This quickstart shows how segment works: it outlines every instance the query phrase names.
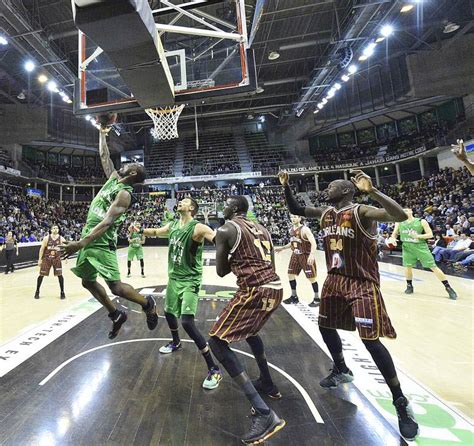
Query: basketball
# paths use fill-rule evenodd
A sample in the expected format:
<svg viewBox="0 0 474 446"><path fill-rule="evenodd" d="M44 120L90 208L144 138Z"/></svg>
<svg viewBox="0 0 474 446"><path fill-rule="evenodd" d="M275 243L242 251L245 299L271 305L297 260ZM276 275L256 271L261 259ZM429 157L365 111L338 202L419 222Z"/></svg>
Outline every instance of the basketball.
<svg viewBox="0 0 474 446"><path fill-rule="evenodd" d="M396 248L398 244L395 238L389 237L391 238L386 239L386 244L387 248L391 250Z"/></svg>
<svg viewBox="0 0 474 446"><path fill-rule="evenodd" d="M97 116L97 121L101 126L102 127L109 127L115 124L117 120L118 115L115 113L108 113L106 114L102 114Z"/></svg>

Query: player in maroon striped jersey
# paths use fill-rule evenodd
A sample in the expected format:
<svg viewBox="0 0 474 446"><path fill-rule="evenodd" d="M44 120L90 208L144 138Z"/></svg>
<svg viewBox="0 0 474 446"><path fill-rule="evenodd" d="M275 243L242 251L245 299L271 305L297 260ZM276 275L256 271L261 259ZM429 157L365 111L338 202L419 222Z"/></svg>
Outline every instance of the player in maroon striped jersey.
<svg viewBox="0 0 474 446"><path fill-rule="evenodd" d="M301 217L296 215L289 215L293 226L290 230L290 242L286 245L275 248L275 252L279 252L283 250L291 248L292 252L289 263L288 270L288 277L292 295L282 302L286 304L295 304L300 302L296 291L296 278L302 270L312 286L314 294L312 302L308 306L315 307L319 306L319 291L318 287L316 261L315 257L317 245L314 237L310 229L302 223Z"/></svg>
<svg viewBox="0 0 474 446"><path fill-rule="evenodd" d="M265 403L258 392L264 393L277 400L281 395L272 380L265 355L263 343L258 333L270 316L278 307L282 301L283 291L280 279L275 272L273 246L270 234L263 226L246 218L248 207L247 199L243 196L232 196L227 199L224 216L227 221L216 233L216 266L218 276L223 277L232 271L237 277L238 290L234 297L227 305L210 331L209 345L214 355L221 363L252 404L252 425L249 432L242 437L244 444L255 444L263 442L284 427L285 421L279 418ZM230 349L230 342L246 339L256 360L260 371L260 378L251 382L236 354Z"/></svg>
<svg viewBox="0 0 474 446"><path fill-rule="evenodd" d="M383 376L391 391L399 422L401 435L410 441L418 435L418 427L407 399L402 392L391 355L380 341L380 337L396 338L396 334L389 319L380 290L380 278L377 260L376 226L378 221L387 222L401 222L408 218L400 205L374 187L370 178L360 170L353 170L351 181L339 180L331 182L326 192L329 207L304 207L298 204L289 187L289 176L287 172L280 172L279 179L285 190L285 195L289 210L293 214L320 219L324 242L328 275L323 285L318 323L321 333L334 361L331 374L320 382L321 387L334 388L339 384L353 381L353 375L345 363L341 341L336 329L358 330L361 338ZM366 193L384 208L380 208L352 203L355 192L354 184L361 192Z"/></svg>

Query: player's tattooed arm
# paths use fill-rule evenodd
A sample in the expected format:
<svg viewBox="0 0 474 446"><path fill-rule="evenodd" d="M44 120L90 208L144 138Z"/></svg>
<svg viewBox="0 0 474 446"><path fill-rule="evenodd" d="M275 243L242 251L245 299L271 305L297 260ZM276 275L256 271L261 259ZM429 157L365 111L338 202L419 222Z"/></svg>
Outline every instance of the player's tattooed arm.
<svg viewBox="0 0 474 446"><path fill-rule="evenodd" d="M231 269L229 259L230 252L235 243L237 239L237 231L235 227L230 223L226 223L217 230L216 239L216 270L219 277L223 277L230 273Z"/></svg>
<svg viewBox="0 0 474 446"><path fill-rule="evenodd" d="M282 171L278 174L280 182L284 187L285 198L288 206L288 208L291 214L305 217L310 218L320 218L325 210L325 207L315 207L301 206L295 198L292 193L289 184L289 175L287 171Z"/></svg>
<svg viewBox="0 0 474 446"><path fill-rule="evenodd" d="M362 205L360 208L360 216L363 222L368 226L375 221L390 222L400 222L404 221L408 218L400 205L392 199L375 188L370 177L360 170L356 169L349 172L354 175L351 180L361 192L367 193L371 198L379 203L384 208L377 208L372 206Z"/></svg>
<svg viewBox="0 0 474 446"><path fill-rule="evenodd" d="M170 225L169 223L164 226L159 228L148 228L144 229L143 233L144 237L165 237L169 235L169 231Z"/></svg>
<svg viewBox="0 0 474 446"><path fill-rule="evenodd" d="M105 216L101 222L95 226L87 236L76 242L72 241L70 242L66 242L62 245L60 247L63 252L62 258L65 258L85 247L95 240L101 237L114 223L120 216L126 212L130 205L131 201L131 195L128 191L122 190L117 195L115 199L109 208Z"/></svg>
<svg viewBox="0 0 474 446"><path fill-rule="evenodd" d="M113 175L117 175L116 170L112 161L109 150L108 145L106 140L109 129L103 129L101 128L99 132L99 154L102 166L105 174L108 179Z"/></svg>

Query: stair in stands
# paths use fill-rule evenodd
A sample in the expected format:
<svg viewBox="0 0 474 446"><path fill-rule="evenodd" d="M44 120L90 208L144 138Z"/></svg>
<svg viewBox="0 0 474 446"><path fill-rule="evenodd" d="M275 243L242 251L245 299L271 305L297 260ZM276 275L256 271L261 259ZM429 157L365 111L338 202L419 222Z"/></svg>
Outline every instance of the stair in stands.
<svg viewBox="0 0 474 446"><path fill-rule="evenodd" d="M252 164L243 135L239 134L234 134L234 143L241 167L241 172L252 172Z"/></svg>

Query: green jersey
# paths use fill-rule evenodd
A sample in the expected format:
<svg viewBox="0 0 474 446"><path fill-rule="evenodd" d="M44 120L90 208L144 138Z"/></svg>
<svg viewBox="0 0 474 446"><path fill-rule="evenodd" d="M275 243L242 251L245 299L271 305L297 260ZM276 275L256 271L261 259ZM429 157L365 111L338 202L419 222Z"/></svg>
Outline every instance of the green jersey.
<svg viewBox="0 0 474 446"><path fill-rule="evenodd" d="M125 190L131 193L134 189L129 185L120 183L118 177L112 176L108 180L100 190L91 203L88 213L85 226L83 229L81 236L83 238L89 234L95 226L103 220L112 203L120 191ZM117 233L119 227L126 217L125 213L116 219L109 229L99 238L90 243L87 248L97 247L99 248L116 249L117 245Z"/></svg>
<svg viewBox="0 0 474 446"><path fill-rule="evenodd" d="M168 269L168 274L170 278L184 280L201 280L202 276L202 260L203 242L199 243L192 239L195 227L199 223L194 219L182 226L179 220L174 221L170 223L169 234Z"/></svg>
<svg viewBox="0 0 474 446"><path fill-rule="evenodd" d="M141 242L143 234L143 230L140 229L139 231L135 231L130 234L129 237L130 241L129 242L129 246L132 248L138 248L142 246Z"/></svg>
<svg viewBox="0 0 474 446"><path fill-rule="evenodd" d="M421 223L421 219L415 218L412 222L405 221L400 223L399 226L400 238L402 242L405 242L421 244L427 244L426 240L421 239L417 239L412 236L413 233L420 234L424 233L423 227Z"/></svg>

